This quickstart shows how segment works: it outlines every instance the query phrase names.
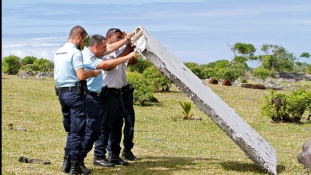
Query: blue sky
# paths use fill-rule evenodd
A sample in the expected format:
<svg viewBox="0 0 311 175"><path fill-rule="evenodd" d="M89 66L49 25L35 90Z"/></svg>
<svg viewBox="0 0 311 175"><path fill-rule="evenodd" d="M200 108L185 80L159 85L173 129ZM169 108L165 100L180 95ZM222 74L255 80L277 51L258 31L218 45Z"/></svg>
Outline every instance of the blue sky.
<svg viewBox="0 0 311 175"><path fill-rule="evenodd" d="M303 52L311 53L311 0L263 0L259 1L239 0L230 1L220 0L147 0L120 0L116 1L80 0L55 0L51 1L43 0L2 0L2 58L11 54L19 56L34 56L38 58L46 58L53 61L53 54L61 45L67 41L70 29L77 24L83 26L89 34L100 34L105 35L108 28L115 27L130 33L137 26L142 26L159 41L182 62L195 62L199 64L204 64L214 61L223 59L232 60L233 54L228 45L233 46L236 42L251 43L257 48L255 55L263 54L260 49L263 44L274 44L282 46L297 57ZM311 63L311 59L300 58L299 61Z"/></svg>

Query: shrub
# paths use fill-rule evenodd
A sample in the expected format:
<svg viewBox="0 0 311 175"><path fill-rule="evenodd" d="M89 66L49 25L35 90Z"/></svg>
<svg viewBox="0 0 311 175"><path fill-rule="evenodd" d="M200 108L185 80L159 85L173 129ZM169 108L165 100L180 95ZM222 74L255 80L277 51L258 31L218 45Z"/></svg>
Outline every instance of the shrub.
<svg viewBox="0 0 311 175"><path fill-rule="evenodd" d="M152 66L152 64L149 60L145 59L142 59L142 56L139 54L138 53L137 59L137 63L133 65L129 65L128 68L129 71L132 72L136 72L134 71L141 73L143 73L145 69Z"/></svg>
<svg viewBox="0 0 311 175"><path fill-rule="evenodd" d="M3 58L2 63L2 70L4 73L13 74L19 73L18 72L21 66L20 57L14 55L10 55L8 56Z"/></svg>
<svg viewBox="0 0 311 175"><path fill-rule="evenodd" d="M263 80L264 80L269 76L271 75L271 71L267 69L265 69L265 68L261 66L262 67L259 67L253 70L252 75L257 78L259 78Z"/></svg>
<svg viewBox="0 0 311 175"><path fill-rule="evenodd" d="M158 92L169 91L169 90L172 85L170 80L165 76L157 69L153 66L152 66L145 69L142 75L149 81L151 86L153 87L153 91L156 92Z"/></svg>
<svg viewBox="0 0 311 175"><path fill-rule="evenodd" d="M53 63L47 59L43 58L39 58L41 59L38 59L34 61L34 65L38 67L39 70L45 72L52 71L53 69Z"/></svg>
<svg viewBox="0 0 311 175"><path fill-rule="evenodd" d="M153 89L150 83L147 79L143 77L143 75L137 72L128 72L127 75L127 79L129 83L131 83L134 89L133 98L134 102L138 102L142 105L146 104L144 103L154 98Z"/></svg>
<svg viewBox="0 0 311 175"><path fill-rule="evenodd" d="M37 58L33 56L25 56L21 61L22 64L25 65L29 64L33 64L34 62Z"/></svg>
<svg viewBox="0 0 311 175"><path fill-rule="evenodd" d="M287 95L282 93L277 93L273 90L271 90L271 94L270 96L266 96L263 104L261 108L261 115L266 116L270 116L273 121L294 122L299 122L303 114L306 109L310 109L311 97L310 99L311 93L311 91L300 90L298 89Z"/></svg>
<svg viewBox="0 0 311 175"><path fill-rule="evenodd" d="M306 69L306 73L309 74L311 74L311 65L308 65Z"/></svg>

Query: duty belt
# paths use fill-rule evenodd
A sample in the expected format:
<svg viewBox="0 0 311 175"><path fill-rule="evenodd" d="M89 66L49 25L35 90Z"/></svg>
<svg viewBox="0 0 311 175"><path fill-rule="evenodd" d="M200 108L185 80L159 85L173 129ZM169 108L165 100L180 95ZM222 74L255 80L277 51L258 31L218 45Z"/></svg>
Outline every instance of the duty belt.
<svg viewBox="0 0 311 175"><path fill-rule="evenodd" d="M88 95L89 94L95 97L100 97L100 95L101 93L94 92L88 91Z"/></svg>
<svg viewBox="0 0 311 175"><path fill-rule="evenodd" d="M122 93L132 93L133 89L132 85L130 84L127 85L122 87Z"/></svg>
<svg viewBox="0 0 311 175"><path fill-rule="evenodd" d="M72 86L74 87L59 87L57 88L59 93L72 92L76 92L77 90L77 86Z"/></svg>
<svg viewBox="0 0 311 175"><path fill-rule="evenodd" d="M108 91L113 94L116 95L118 95L122 93L122 90L121 89L113 88L108 88Z"/></svg>

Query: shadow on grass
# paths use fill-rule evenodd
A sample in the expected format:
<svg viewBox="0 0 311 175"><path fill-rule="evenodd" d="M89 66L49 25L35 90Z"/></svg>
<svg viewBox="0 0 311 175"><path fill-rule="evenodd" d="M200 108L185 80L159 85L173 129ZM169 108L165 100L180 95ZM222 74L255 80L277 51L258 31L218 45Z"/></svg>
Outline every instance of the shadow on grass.
<svg viewBox="0 0 311 175"><path fill-rule="evenodd" d="M201 160L207 162L210 164L218 164L219 160L211 158L204 158L182 157L176 157L156 156L147 156L139 158L139 160L134 162L130 161L130 166L121 166L117 165L115 168L93 167L88 167L92 169L92 175L107 174L129 174L129 175L133 174L137 175L138 174L144 174L148 175L152 174L157 175L159 174L164 175L168 175L175 174L179 172L184 172L188 170L193 170L194 166L198 166L196 162L197 160ZM204 172L208 171L208 167L200 167L200 171Z"/></svg>
<svg viewBox="0 0 311 175"><path fill-rule="evenodd" d="M196 170L195 172L203 174L211 171L210 167L215 165L217 168L217 165L221 165L223 169L222 172L229 171L227 172L233 171L246 173L249 172L261 174L265 174L268 172L263 169L259 167L252 163L244 163L233 161L226 161L222 163L220 159L210 158L184 157L177 157L155 156L147 156L143 157L137 161L133 162L130 161L130 166L120 166L118 165L114 168L100 168L102 167L91 168L94 175L98 174L120 174L124 175L129 174L127 175L136 174L134 175L141 174L150 174L159 175L157 174L165 175L178 174L179 171L183 174L188 171L193 173L194 168ZM279 173L284 170L281 165L277 167ZM209 166L204 166L206 162ZM199 163L196 161L200 161Z"/></svg>
<svg viewBox="0 0 311 175"><path fill-rule="evenodd" d="M226 170L228 170L240 172L251 172L264 173L268 173L267 171L263 169L252 163L244 163L233 161L228 161L224 162L221 162L220 165ZM282 171L284 171L284 166L280 165L278 165L277 168L277 172L280 173Z"/></svg>

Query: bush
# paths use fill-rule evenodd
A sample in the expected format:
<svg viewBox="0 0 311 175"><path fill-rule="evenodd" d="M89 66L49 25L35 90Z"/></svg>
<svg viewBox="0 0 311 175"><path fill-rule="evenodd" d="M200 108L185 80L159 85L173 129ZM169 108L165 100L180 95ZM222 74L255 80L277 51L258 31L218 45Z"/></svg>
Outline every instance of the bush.
<svg viewBox="0 0 311 175"><path fill-rule="evenodd" d="M153 89L150 82L141 74L137 72L128 72L127 75L127 79L129 83L131 83L134 89L133 97L134 101L134 102L138 102L142 105L146 104L144 103L154 98Z"/></svg>
<svg viewBox="0 0 311 175"><path fill-rule="evenodd" d="M53 63L47 59L43 58L41 58L36 60L35 60L33 64L35 65L33 66L37 66L40 71L45 72L52 71L53 69Z"/></svg>
<svg viewBox="0 0 311 175"><path fill-rule="evenodd" d="M29 64L33 64L34 62L37 58L33 56L25 56L21 61L22 64L25 65Z"/></svg>
<svg viewBox="0 0 311 175"><path fill-rule="evenodd" d="M252 75L257 78L259 78L263 80L264 80L269 76L271 75L271 71L267 69L265 69L265 68L261 66L262 67L259 67L253 70Z"/></svg>
<svg viewBox="0 0 311 175"><path fill-rule="evenodd" d="M306 69L306 73L309 74L311 74L311 65L308 65Z"/></svg>
<svg viewBox="0 0 311 175"><path fill-rule="evenodd" d="M8 56L3 58L2 63L2 71L5 73L11 74L15 74L18 73L21 66L20 57L14 55L10 55Z"/></svg>
<svg viewBox="0 0 311 175"><path fill-rule="evenodd" d="M128 68L129 71L132 72L136 72L134 71L141 73L143 73L145 69L152 66L152 64L149 60L145 59L142 59L142 57L139 53L138 55L137 59L137 63L133 65L129 65Z"/></svg>
<svg viewBox="0 0 311 175"><path fill-rule="evenodd" d="M281 121L286 122L299 122L303 114L306 109L310 109L311 97L310 99L311 93L311 91L300 90L296 90L292 92L293 93L287 95L282 93L277 93L273 90L271 90L271 94L270 96L266 96L265 99L264 103L261 108L261 115L271 117L272 120L277 122Z"/></svg>
<svg viewBox="0 0 311 175"><path fill-rule="evenodd" d="M169 91L169 90L172 85L170 80L165 76L157 69L153 66L146 68L143 73L143 77L147 79L150 83L150 84L153 88L153 92L158 92Z"/></svg>

